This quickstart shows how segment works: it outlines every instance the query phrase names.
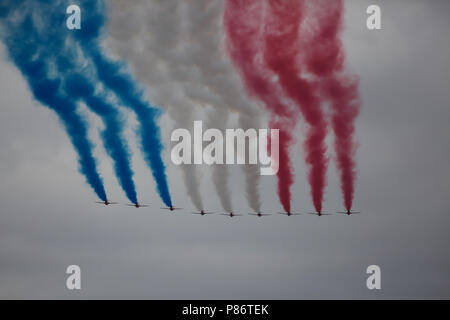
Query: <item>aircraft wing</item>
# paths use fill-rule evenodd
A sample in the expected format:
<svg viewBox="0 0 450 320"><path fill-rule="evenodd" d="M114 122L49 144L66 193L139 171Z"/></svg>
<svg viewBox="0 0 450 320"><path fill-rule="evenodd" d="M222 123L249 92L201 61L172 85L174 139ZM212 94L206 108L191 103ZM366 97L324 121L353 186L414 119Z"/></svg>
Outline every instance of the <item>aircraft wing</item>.
<svg viewBox="0 0 450 320"><path fill-rule="evenodd" d="M338 211L335 213L346 214L350 214L348 213L353 214L358 214L362 212L358 211L350 211L349 213L345 211Z"/></svg>
<svg viewBox="0 0 450 320"><path fill-rule="evenodd" d="M301 213L293 213L287 214L289 213L278 212L278 214L285 215L301 215Z"/></svg>
<svg viewBox="0 0 450 320"><path fill-rule="evenodd" d="M319 216L319 213L315 212L308 212L308 214ZM321 213L320 216L328 216L333 214L327 213Z"/></svg>

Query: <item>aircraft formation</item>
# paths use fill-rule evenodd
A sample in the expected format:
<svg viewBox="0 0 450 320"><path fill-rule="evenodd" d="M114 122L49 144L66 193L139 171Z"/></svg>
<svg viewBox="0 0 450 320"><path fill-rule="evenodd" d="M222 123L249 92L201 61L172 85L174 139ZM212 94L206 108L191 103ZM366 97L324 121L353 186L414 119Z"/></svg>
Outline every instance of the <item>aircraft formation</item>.
<svg viewBox="0 0 450 320"><path fill-rule="evenodd" d="M356 214L361 214L361 211L348 210L344 211L336 211L335 214L344 214L349 216ZM273 215L269 213L263 213L259 211L252 213L248 213L249 216L254 216L260 218L265 217ZM192 214L204 216L205 215L215 214L215 212L202 210L198 211L194 211L190 212ZM145 207L149 207L149 205L137 202L133 204L131 202L124 205L137 208ZM327 212L323 212L305 212L308 214L318 216L329 216L334 214ZM104 205L106 206L120 204L117 202L110 202L108 199L104 201L96 201L95 203ZM235 213L232 211L228 213L219 213L219 215L227 216L232 218L244 215L242 214ZM301 215L304 213L292 212L277 212L278 214L286 216L294 216ZM173 211L178 210L182 210L185 208L170 206L168 207L160 207L160 209L164 210Z"/></svg>
<svg viewBox="0 0 450 320"><path fill-rule="evenodd" d="M292 186L296 183L294 153L300 151L295 144L302 141L302 154L312 207L316 216L329 215L322 211L330 159L336 162L344 213L351 215L357 180L357 152L356 122L362 102L359 91L359 78L348 67L343 36L345 17L345 0L328 1L326 11L321 1L295 0L230 0L162 1L138 0L132 1L78 0L75 12L69 9L67 1L61 0L48 1L2 0L0 4L0 36L7 63L12 63L28 85L27 89L37 102L55 113L75 150L79 171L103 205L110 205L95 150L95 143L89 133L93 128L88 115L96 115L103 124L99 138L112 163L117 182L127 198L128 206L137 208L149 206L139 203L127 130L133 128L132 138L138 140L137 146L155 183L155 189L166 210L174 211L171 186L168 181L163 150L166 146L160 126L160 116L165 115L175 122L172 133L180 133L179 138L188 141L191 134L185 134L194 122L194 146L214 131L214 142L205 146L206 155L215 155L215 163L236 163L227 159L238 152L225 144L225 162L220 160L222 130L245 129L249 137L259 129L270 131L270 158L252 161L248 163L278 164L270 167L276 175L276 190L271 191L278 200L285 216L298 215L292 211ZM233 198L227 166L213 166L211 186L220 200L221 211L231 218L239 215L231 211ZM260 193L260 175L243 161L241 166L248 206L257 217L264 217L260 212L264 197ZM201 215L205 215L197 166L182 166L183 183L193 206ZM194 164L202 164L206 159L201 151L193 154ZM195 138L203 131L199 121L206 113L203 139ZM133 27L123 31L124 17L133 23ZM127 121L128 114L133 114L137 125ZM328 135L333 135L333 146L327 144ZM267 144L265 140L258 134L258 143ZM300 139L298 129L305 128ZM171 156L172 163L182 165L177 161Z"/></svg>

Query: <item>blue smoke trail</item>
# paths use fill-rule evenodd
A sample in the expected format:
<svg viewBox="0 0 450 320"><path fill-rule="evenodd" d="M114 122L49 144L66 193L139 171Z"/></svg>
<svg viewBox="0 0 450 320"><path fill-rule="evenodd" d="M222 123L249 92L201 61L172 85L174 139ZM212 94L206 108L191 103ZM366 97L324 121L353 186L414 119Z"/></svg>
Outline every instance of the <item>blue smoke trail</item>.
<svg viewBox="0 0 450 320"><path fill-rule="evenodd" d="M50 58L54 52L58 55L55 59L59 77L65 79L64 87L66 93L75 100L83 100L91 110L101 117L105 125L105 129L101 134L104 145L108 153L113 160L114 164L114 168L120 184L125 192L129 200L133 203L137 203L137 197L134 183L132 179L133 174L130 164L130 156L126 145L122 138L123 128L123 122L114 106L107 103L105 96L99 97L94 94L95 89L93 84L95 80L73 70L80 70L84 74L89 75L87 68L75 63L79 57L75 56L77 52L68 40L73 33L69 31L62 25L64 17L65 7L62 2L58 7L53 1L52 8L44 7L45 3L39 4L39 7L33 7L33 10L39 9L40 17L46 17L45 21L47 38L52 40L50 47L52 52L47 52ZM58 28L50 28L51 24L56 24ZM39 50L49 50L49 46L45 48ZM50 16L47 12L53 12ZM46 11L45 16L41 15Z"/></svg>
<svg viewBox="0 0 450 320"><path fill-rule="evenodd" d="M60 48L57 63L58 69L65 80L64 88L67 93L76 100L83 100L89 108L101 118L106 128L101 133L101 135L105 148L112 159L114 164L114 169L119 182L127 197L133 203L137 203L137 196L130 161L130 154L126 143L123 138L123 129L125 124L118 111L113 105L107 102L107 98L104 94L99 96L95 92L95 79L89 69L92 66L86 67L73 63L81 58L75 54L79 51L73 49L72 43L66 40L64 48ZM79 72L73 71L78 69Z"/></svg>
<svg viewBox="0 0 450 320"><path fill-rule="evenodd" d="M106 17L105 16L106 9L103 1L80 0L83 13L82 28L75 33L80 45L83 49L86 55L91 58L96 68L99 79L110 89L114 92L123 104L134 111L140 124L139 131L141 137L140 145L157 185L157 189L160 196L163 201L167 206L171 206L172 204L165 172L165 166L162 160L161 155L163 147L161 143L159 129L157 121L161 111L144 101L142 90L138 88L131 76L126 71L126 64L122 62L113 61L104 55L100 45L101 37L105 24Z"/></svg>
<svg viewBox="0 0 450 320"><path fill-rule="evenodd" d="M123 138L123 133L124 121L120 118L120 114L112 104L108 103L105 95L99 96L95 94L95 84L96 80L89 67L84 67L82 61L77 64L76 62L80 60L80 55L74 43L70 41L73 37L74 32L70 31L65 28L52 28L53 38L64 39L64 47L57 48L59 55L57 58L58 71L65 80L65 91L75 100L83 100L90 109L102 118L105 128L101 133L101 136L106 150L113 161L115 173L123 190L129 200L133 203L137 203L137 197L135 185L133 181L133 173L130 162L130 155L126 144ZM60 6L55 8L55 4L51 3L55 12L64 12L65 6Z"/></svg>
<svg viewBox="0 0 450 320"><path fill-rule="evenodd" d="M32 12L36 9L35 2L27 2L16 0L14 1L5 1L0 8L0 17L2 24L1 36L7 48L8 54L27 80L35 98L44 105L56 112L64 126L79 157L80 170L99 198L104 201L107 199L102 180L97 171L96 162L92 153L92 144L88 141L86 122L77 112L77 106L61 91L61 80L51 76L52 68L49 59L50 53L57 54L54 50L58 39L53 40L44 36L46 29L43 34L38 32L42 27Z"/></svg>
<svg viewBox="0 0 450 320"><path fill-rule="evenodd" d="M113 160L115 172L121 186L129 200L133 203L137 203L137 197L134 183L132 178L133 174L130 164L130 156L125 142L122 137L123 133L123 123L117 110L98 96L94 95L94 88L87 78L78 73L74 73L66 78L65 83L66 90L72 97L76 97L84 100L87 106L98 115L101 117L106 127L101 134L105 147L108 153Z"/></svg>

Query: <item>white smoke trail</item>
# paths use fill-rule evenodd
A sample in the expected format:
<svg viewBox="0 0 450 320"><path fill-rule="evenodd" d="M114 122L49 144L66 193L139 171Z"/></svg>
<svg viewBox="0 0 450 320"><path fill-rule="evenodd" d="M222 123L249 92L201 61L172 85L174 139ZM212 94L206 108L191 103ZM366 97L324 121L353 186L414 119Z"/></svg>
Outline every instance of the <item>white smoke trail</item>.
<svg viewBox="0 0 450 320"><path fill-rule="evenodd" d="M250 208L255 212L261 212L261 202L259 190L260 176L260 169L259 165L253 164L246 164L243 168L246 180L246 184L245 187L246 191L246 195ZM259 128L260 122L258 117L254 117L244 114L240 114L239 119L239 127L245 130L252 128ZM248 153L249 149L247 149L246 154L247 159L249 158Z"/></svg>
<svg viewBox="0 0 450 320"><path fill-rule="evenodd" d="M200 84L209 90L209 94L204 96L209 104L221 110L239 111L239 126L245 130L249 128L259 128L259 119L258 108L251 104L231 63L226 53L222 19L223 15L223 0L189 0L184 2L183 18L190 47L197 51L192 62L198 68L199 76L196 80L196 84ZM254 211L259 212L261 208L259 189L259 168L255 165L246 165L242 167L245 175L246 185L246 194L249 205Z"/></svg>
<svg viewBox="0 0 450 320"><path fill-rule="evenodd" d="M166 108L178 127L192 128L193 111L197 106L205 107L209 106L220 110L211 117L220 129L226 121L229 111L240 112L239 125L245 129L256 128L259 123L258 109L250 103L234 70L226 54L222 24L223 1L219 0L191 0L183 1L169 0L133 1L119 0L110 3L111 7L110 32L113 38L111 45L113 49L130 62L138 78L146 83L150 88L150 97L152 102ZM258 168L254 165L242 166L246 177L246 193L249 205L255 211L260 211L259 180ZM201 202L194 166L185 166L183 169L186 186L194 205L200 210ZM218 193L223 193L225 198L230 196L229 190L222 190L227 187L228 171L222 166L213 169L213 179ZM231 200L220 199L226 211L231 211Z"/></svg>
<svg viewBox="0 0 450 320"><path fill-rule="evenodd" d="M228 213L232 212L233 210L231 198L231 193L229 187L229 172L228 168L226 164L212 164L212 178L215 189L220 201L222 208ZM228 119L228 113L226 109L221 109L215 108L208 111L208 116L205 127L205 130L209 128L215 128L220 130L224 132L226 128ZM224 156L225 159L225 153Z"/></svg>
<svg viewBox="0 0 450 320"><path fill-rule="evenodd" d="M108 44L111 49L129 62L137 78L148 85L148 91L153 104L165 108L170 116L174 120L176 128L191 128L194 120L193 116L196 106L191 100L187 99L183 92L183 81L189 78L183 69L183 64L178 64L183 51L180 40L182 27L179 23L178 14L181 2L175 1L149 1L139 0L131 2L126 0L109 2L110 7L109 34ZM203 210L203 203L199 190L198 173L194 165L181 165L183 177L187 192L197 210Z"/></svg>

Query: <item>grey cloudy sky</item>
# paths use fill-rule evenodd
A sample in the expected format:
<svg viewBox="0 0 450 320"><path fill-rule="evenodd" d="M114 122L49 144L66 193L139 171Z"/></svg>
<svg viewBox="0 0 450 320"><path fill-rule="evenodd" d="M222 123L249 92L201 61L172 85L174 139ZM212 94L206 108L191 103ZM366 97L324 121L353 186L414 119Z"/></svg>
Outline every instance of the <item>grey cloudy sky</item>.
<svg viewBox="0 0 450 320"><path fill-rule="evenodd" d="M319 218L309 215L286 217L275 215L262 219L247 216L232 220L222 216L198 216L187 214L192 206L180 181L182 170L170 164L169 153L165 154L171 191L175 204L187 209L171 215L159 208L160 204L151 175L136 147L133 132L129 130L138 193L142 202L151 204L151 208L104 207L94 205L95 197L78 172L75 152L54 114L34 101L22 76L8 60L3 46L0 53L0 298L151 298L166 299L207 298L211 299L390 298L450 298L450 253L448 249L450 218L450 126L450 37L450 2L444 0L422 1L353 1L347 0L345 43L350 67L361 79L362 112L357 121L359 148L357 156L358 174L355 204L364 214L351 217L336 215ZM91 116L93 139L98 143L95 151L110 199L122 202L126 200L115 179L111 164L98 138L98 119ZM299 145L295 157L296 182L293 188L293 208L301 212L312 209ZM234 207L241 213L250 212L244 196L245 187L239 167L232 167L230 180ZM324 208L329 211L341 209L341 196L335 168L331 164ZM262 177L261 188L264 212L280 211L273 177ZM220 210L219 200L213 191L209 168L203 168L201 189L206 207L210 210ZM383 31L370 31L365 28L366 7L375 2L381 5ZM65 289L65 268L71 264L80 265L82 272L82 290L75 292ZM378 264L382 272L382 291L369 291L366 287L366 266ZM168 126L163 126L164 136L168 136Z"/></svg>

